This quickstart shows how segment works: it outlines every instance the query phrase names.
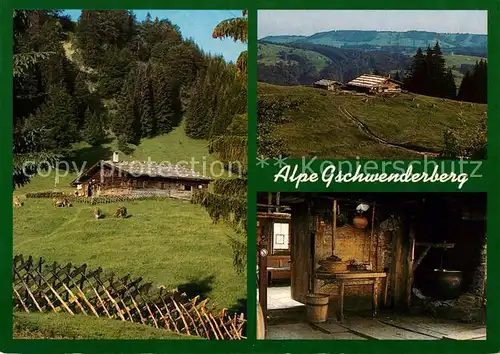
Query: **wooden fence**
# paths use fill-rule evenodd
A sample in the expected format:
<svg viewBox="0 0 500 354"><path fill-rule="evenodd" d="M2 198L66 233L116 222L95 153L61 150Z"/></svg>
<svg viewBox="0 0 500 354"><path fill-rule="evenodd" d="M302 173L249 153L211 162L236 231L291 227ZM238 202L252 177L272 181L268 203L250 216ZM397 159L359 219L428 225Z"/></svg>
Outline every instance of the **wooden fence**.
<svg viewBox="0 0 500 354"><path fill-rule="evenodd" d="M92 205L114 203L133 201L152 200L163 200L172 199L191 200L191 191L189 194L169 195L161 192L161 190L157 192L151 191L135 191L128 194L118 195L101 195L89 197L71 195L71 194L60 192L35 192L26 194L26 197L32 199L41 199L66 198L69 202L74 203L90 204Z"/></svg>
<svg viewBox="0 0 500 354"><path fill-rule="evenodd" d="M64 266L55 263L47 264L41 257L37 262L30 256L26 261L21 254L13 258L13 293L14 309L29 312L62 312L100 317L106 317L148 325L187 335L203 337L209 339L242 339L245 321L243 314L229 314L226 309L218 310L213 306L207 307L208 299L201 300L198 296L190 300L185 295L178 292L169 292L159 288L153 289L152 283L143 283L141 278L132 280L129 275L119 278L112 274L105 275L102 269L89 270L86 265L74 266L70 263Z"/></svg>

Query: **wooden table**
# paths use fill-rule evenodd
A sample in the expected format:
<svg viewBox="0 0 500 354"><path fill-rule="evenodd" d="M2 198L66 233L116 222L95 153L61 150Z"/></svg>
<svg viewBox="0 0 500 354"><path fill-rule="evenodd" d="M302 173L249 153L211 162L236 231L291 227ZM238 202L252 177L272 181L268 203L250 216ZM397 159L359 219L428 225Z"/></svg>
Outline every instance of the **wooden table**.
<svg viewBox="0 0 500 354"><path fill-rule="evenodd" d="M340 302L339 307L340 309L339 318L342 322L344 318L344 295L345 285L350 285L371 284L373 297L372 304L372 313L373 317L377 316L379 305L378 289L381 278L386 278L387 274L383 272L359 271L347 271L333 274L317 272L316 274L316 278L325 281L325 283L335 283L340 285Z"/></svg>

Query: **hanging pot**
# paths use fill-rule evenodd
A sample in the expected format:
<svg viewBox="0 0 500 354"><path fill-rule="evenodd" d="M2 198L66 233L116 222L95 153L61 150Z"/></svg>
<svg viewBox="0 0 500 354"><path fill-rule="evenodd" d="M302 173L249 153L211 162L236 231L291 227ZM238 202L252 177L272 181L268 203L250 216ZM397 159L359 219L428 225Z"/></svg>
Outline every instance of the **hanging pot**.
<svg viewBox="0 0 500 354"><path fill-rule="evenodd" d="M363 229L368 225L368 221L366 217L360 215L356 215L353 219L353 224L356 228Z"/></svg>
<svg viewBox="0 0 500 354"><path fill-rule="evenodd" d="M420 287L423 294L437 300L446 300L458 298L461 294L463 279L463 275L462 271L441 269L430 269L423 273L420 280Z"/></svg>

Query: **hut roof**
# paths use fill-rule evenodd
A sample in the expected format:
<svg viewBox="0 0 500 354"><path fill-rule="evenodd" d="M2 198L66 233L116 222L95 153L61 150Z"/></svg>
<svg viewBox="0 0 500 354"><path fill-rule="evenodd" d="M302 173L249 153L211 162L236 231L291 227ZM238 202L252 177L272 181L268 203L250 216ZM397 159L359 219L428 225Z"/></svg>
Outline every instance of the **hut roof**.
<svg viewBox="0 0 500 354"><path fill-rule="evenodd" d="M377 75L368 74L364 74L353 80L349 82L348 81L348 85L361 87L370 88L371 89L382 85L388 82L389 81L397 83L397 82L393 80L389 77L385 77Z"/></svg>
<svg viewBox="0 0 500 354"><path fill-rule="evenodd" d="M315 82L314 81L314 85L325 86L333 85L335 84L339 84L340 86L340 83L336 81L332 80L324 79L322 79Z"/></svg>
<svg viewBox="0 0 500 354"><path fill-rule="evenodd" d="M153 178L166 179L192 180L195 181L211 181L211 177L204 176L197 172L185 166L165 163L130 161L113 162L108 160L109 161L101 161L92 166L70 183L74 185L86 180L102 167L107 167L121 172L131 177L142 177L144 176Z"/></svg>

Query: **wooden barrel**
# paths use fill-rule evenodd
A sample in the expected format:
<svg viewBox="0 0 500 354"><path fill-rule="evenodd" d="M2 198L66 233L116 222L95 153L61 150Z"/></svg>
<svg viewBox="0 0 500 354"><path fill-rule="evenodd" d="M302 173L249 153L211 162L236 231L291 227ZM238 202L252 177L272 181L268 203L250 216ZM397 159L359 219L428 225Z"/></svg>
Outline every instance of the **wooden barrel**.
<svg viewBox="0 0 500 354"><path fill-rule="evenodd" d="M313 323L319 323L326 322L328 317L328 312L329 294L306 294L306 309L308 320Z"/></svg>
<svg viewBox="0 0 500 354"><path fill-rule="evenodd" d="M257 335L257 340L261 340L265 339L265 321L262 309L260 304L258 304L257 309L257 330L256 337Z"/></svg>

